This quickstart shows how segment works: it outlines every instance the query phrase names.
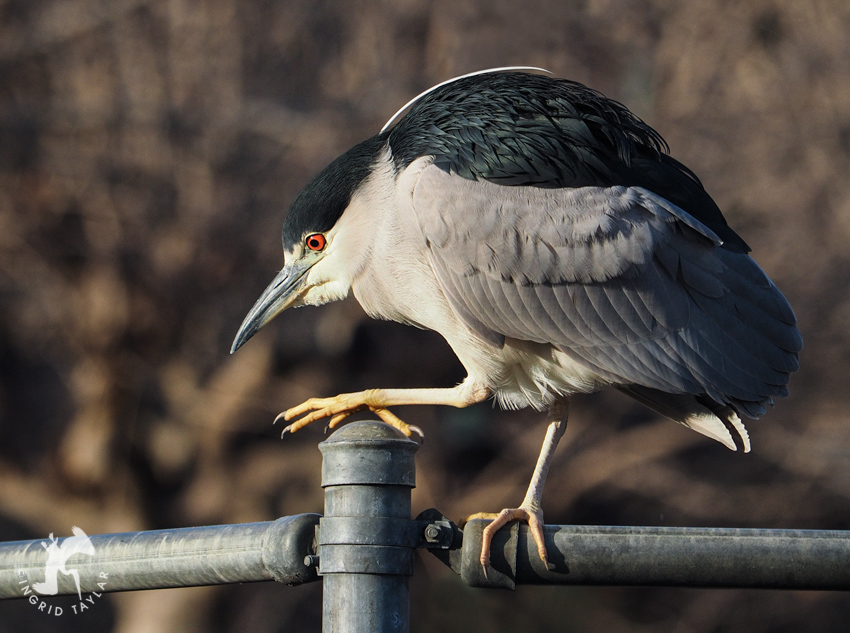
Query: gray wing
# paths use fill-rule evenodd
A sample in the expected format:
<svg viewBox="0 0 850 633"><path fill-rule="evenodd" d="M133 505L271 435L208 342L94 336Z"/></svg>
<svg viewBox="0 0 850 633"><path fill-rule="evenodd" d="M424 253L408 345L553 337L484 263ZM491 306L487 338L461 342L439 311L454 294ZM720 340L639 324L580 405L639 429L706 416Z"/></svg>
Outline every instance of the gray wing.
<svg viewBox="0 0 850 633"><path fill-rule="evenodd" d="M773 396L786 396L789 373L797 369L801 339L790 305L750 256L725 249L717 235L679 207L645 189L630 187L555 189L505 186L464 179L432 166L424 169L414 191L413 204L437 277L453 309L469 327L497 346L507 337L552 344L614 385L637 385L669 393L704 395L721 404L730 404L753 418L761 415Z"/></svg>

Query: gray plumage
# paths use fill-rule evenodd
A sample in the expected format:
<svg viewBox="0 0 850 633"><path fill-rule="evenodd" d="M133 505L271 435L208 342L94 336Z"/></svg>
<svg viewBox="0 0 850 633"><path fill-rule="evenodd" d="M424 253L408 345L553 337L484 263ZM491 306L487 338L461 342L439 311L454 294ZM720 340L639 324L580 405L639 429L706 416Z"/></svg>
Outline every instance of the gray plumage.
<svg viewBox="0 0 850 633"><path fill-rule="evenodd" d="M730 404L750 416L760 416L771 397L787 395L787 374L797 368L795 353L801 344L792 310L767 277L748 255L724 250L718 237L683 210L645 189L628 187L563 189L507 187L460 178L433 166L423 171L412 200L436 275L453 309L468 326L495 345L502 345L505 337L552 344L612 384L634 384L671 393L705 394L719 404Z"/></svg>

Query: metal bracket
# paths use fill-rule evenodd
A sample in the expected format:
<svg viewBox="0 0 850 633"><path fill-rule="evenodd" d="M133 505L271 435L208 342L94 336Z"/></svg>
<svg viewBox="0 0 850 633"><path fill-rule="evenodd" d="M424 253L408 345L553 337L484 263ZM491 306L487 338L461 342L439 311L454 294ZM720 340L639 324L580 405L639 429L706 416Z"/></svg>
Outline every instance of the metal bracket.
<svg viewBox="0 0 850 633"><path fill-rule="evenodd" d="M462 532L455 524L433 507L419 514L412 522L417 539L414 546L418 548L446 550L460 548L462 540Z"/></svg>

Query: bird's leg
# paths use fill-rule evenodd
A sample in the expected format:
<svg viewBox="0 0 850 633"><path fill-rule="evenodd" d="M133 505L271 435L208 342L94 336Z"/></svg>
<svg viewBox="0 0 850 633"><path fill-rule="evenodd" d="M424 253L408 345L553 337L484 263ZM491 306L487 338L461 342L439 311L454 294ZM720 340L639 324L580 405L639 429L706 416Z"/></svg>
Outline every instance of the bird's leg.
<svg viewBox="0 0 850 633"><path fill-rule="evenodd" d="M539 556L545 565L549 567L543 532L543 516L541 501L544 485L553 456L558 444L566 429L569 410L569 400L562 398L554 402L550 410L550 421L531 481L524 499L519 508L507 508L497 514L489 513L479 513L468 517L466 521L478 518L490 518L494 520L483 530L480 561L486 572L489 566L491 542L496 532L502 527L512 521L519 520L526 522L537 546Z"/></svg>
<svg viewBox="0 0 850 633"><path fill-rule="evenodd" d="M352 413L368 408L385 422L397 428L409 437L413 430L422 435L421 430L406 424L387 409L391 406L422 404L435 404L452 406L462 408L487 399L490 390L468 379L454 388L434 389L374 389L327 398L312 398L278 415L275 422L281 419L288 421L298 418L283 430L283 434L292 433L321 418L330 417L329 428L333 428Z"/></svg>

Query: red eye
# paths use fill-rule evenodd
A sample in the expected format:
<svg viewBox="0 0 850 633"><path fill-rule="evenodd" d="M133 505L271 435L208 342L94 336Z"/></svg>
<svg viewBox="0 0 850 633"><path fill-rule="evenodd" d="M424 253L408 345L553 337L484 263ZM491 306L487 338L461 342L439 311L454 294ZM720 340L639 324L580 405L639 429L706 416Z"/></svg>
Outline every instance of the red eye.
<svg viewBox="0 0 850 633"><path fill-rule="evenodd" d="M306 239L306 244L307 248L313 251L322 251L326 246L327 242L325 236L319 233L309 235Z"/></svg>

